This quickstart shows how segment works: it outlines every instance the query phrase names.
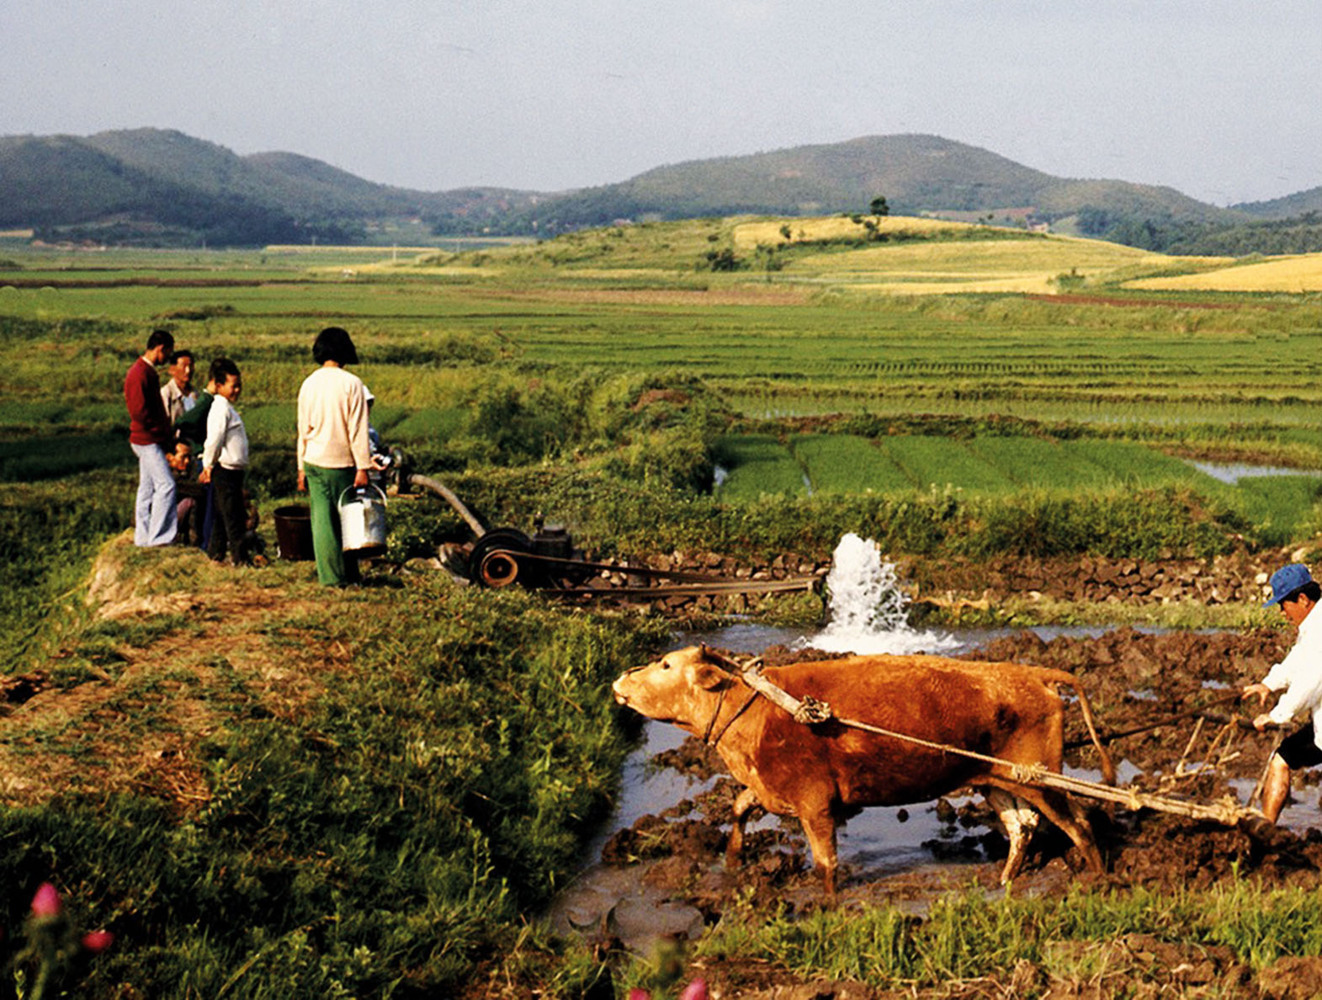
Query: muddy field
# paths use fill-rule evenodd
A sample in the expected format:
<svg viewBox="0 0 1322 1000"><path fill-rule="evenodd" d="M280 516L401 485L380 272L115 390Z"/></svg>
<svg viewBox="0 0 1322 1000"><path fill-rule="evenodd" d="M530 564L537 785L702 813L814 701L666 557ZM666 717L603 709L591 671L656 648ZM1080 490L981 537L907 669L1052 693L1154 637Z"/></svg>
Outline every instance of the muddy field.
<svg viewBox="0 0 1322 1000"><path fill-rule="evenodd" d="M1029 631L993 641L963 658L1016 661L1069 670L1081 678L1126 786L1201 802L1249 799L1278 735L1254 733L1245 723L1255 711L1237 701L1241 686L1261 678L1293 640L1288 632L1148 634L1122 628L1097 637L1042 640ZM718 757L692 736L651 763L707 781L700 792L618 830L606 841L589 890L567 894L553 919L623 947L646 948L650 939L690 940L730 907L780 903L799 913L821 905L820 887L796 821L760 823L745 851L745 868L733 875L720 866L737 786ZM1027 872L1016 881L1016 893L1061 894L1072 884L1176 890L1250 877L1267 886L1322 887L1322 831L1311 829L1319 798L1312 774L1298 775L1291 803L1276 830L1254 821L1231 827L1142 810L1093 811L1093 819L1108 871L1101 875L1077 871L1064 837L1044 824L1035 836ZM1109 983L1054 983L1038 968L1016 968L1013 981L992 980L940 990L939 995L1018 996L1107 996L1141 986L1136 995L1171 995L1314 996L1322 991L1320 960L1287 958L1254 976L1227 951L1128 939L1118 943ZM924 845L931 857L907 870L879 872L843 863L841 906L883 901L920 913L935 893L975 884L994 894L1007 841L978 796L936 803L943 832ZM806 983L760 963L698 964L718 995L765 998L882 996L857 983ZM1067 767L1084 776L1094 776L1098 755L1090 746L1067 753ZM768 662L781 663L833 655L775 647L764 652ZM1079 711L1067 710L1066 745L1088 743Z"/></svg>

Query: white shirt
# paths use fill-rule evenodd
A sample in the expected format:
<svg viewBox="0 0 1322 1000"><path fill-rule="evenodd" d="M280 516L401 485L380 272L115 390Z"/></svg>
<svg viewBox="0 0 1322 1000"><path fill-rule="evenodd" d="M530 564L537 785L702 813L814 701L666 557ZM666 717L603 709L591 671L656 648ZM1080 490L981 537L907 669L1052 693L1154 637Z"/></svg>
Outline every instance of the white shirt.
<svg viewBox="0 0 1322 1000"><path fill-rule="evenodd" d="M1288 724L1299 710L1309 710L1312 714L1316 744L1322 749L1322 613L1313 609L1299 626L1297 641L1285 658L1272 668L1262 682L1268 689L1284 692L1269 715L1272 722L1278 725Z"/></svg>
<svg viewBox="0 0 1322 1000"><path fill-rule="evenodd" d="M298 430L297 462L301 472L307 463L323 468L354 468L363 470L372 469L365 386L357 376L336 366L324 366L308 376L300 387L297 410Z"/></svg>
<svg viewBox="0 0 1322 1000"><path fill-rule="evenodd" d="M225 396L215 395L207 416L207 431L202 458L203 467L210 469L217 463L223 468L233 470L247 468L249 448L245 427L238 412Z"/></svg>

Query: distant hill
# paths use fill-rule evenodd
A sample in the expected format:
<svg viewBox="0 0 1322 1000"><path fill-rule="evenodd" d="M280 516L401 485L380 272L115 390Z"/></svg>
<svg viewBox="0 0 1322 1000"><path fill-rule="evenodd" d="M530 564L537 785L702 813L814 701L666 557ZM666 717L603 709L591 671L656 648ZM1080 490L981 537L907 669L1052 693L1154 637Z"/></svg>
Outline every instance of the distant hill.
<svg viewBox="0 0 1322 1000"><path fill-rule="evenodd" d="M1122 215L1136 214L1207 222L1227 216L1225 210L1196 201L1172 189L1112 181L1059 179L979 148L930 135L897 135L861 138L837 144L807 146L745 156L703 160L656 168L622 183L588 189L539 203L521 222L542 232L602 224L614 217L670 219L731 214L815 215L837 212L866 212L872 198L882 195L897 214L985 213L1053 221L1091 209Z"/></svg>
<svg viewBox="0 0 1322 1000"><path fill-rule="evenodd" d="M1094 236L1157 250L1221 243L1264 253L1267 246L1322 244L1322 226L1259 222L1322 207L1322 189L1227 211L1167 188L1118 181L1057 178L983 149L930 135L873 136L842 142L661 166L616 184L554 194L479 187L429 193L373 183L314 159L282 151L239 156L227 148L171 130L133 129L89 136L0 136L0 227L35 227L40 239L183 245L257 245L274 242L369 242L400 219L438 234L549 235L618 221L758 214L789 217L868 212L872 199L883 196L894 213L1023 224L1048 224L1062 232Z"/></svg>
<svg viewBox="0 0 1322 1000"><path fill-rule="evenodd" d="M1312 213L1322 213L1322 185L1277 199L1236 205L1235 209L1256 217L1276 220L1299 217Z"/></svg>
<svg viewBox="0 0 1322 1000"><path fill-rule="evenodd" d="M317 160L288 153L266 153L241 157L224 147L169 130L139 129L98 133L92 136L0 136L0 226L33 226L41 238L158 244L260 245L268 243L361 242L368 226L389 218L460 219L475 229L485 227L512 211L528 209L537 195L482 187L439 193L418 192L369 182Z"/></svg>

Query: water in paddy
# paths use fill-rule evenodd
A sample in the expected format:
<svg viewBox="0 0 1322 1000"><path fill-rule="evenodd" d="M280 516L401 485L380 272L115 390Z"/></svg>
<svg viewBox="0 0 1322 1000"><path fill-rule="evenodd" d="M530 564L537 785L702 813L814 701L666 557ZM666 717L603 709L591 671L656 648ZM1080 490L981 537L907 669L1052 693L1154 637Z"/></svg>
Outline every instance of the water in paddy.
<svg viewBox="0 0 1322 1000"><path fill-rule="evenodd" d="M807 630L738 623L711 631L675 633L673 649L702 642L738 652L757 652L776 644L844 652L904 654L918 653L951 654L968 651L1014 629L941 630L915 629L907 623L907 603L892 565L883 561L874 543L850 533L839 542L826 583L829 597L827 622L821 629ZM866 809L839 831L840 861L880 875L933 861L970 832L938 819L936 803L922 803L901 808L877 807ZM713 783L692 780L673 771L652 769L648 763L655 754L679 746L689 734L673 725L647 721L642 741L626 761L622 778L622 795L615 815L590 847L589 860L596 861L608 836L649 813L655 814L705 790ZM1035 630L1046 640L1063 635L1100 635L1107 629L1044 627ZM781 822L771 815L759 822L766 827Z"/></svg>
<svg viewBox="0 0 1322 1000"><path fill-rule="evenodd" d="M873 543L848 534L837 548L827 581L829 613L824 627L807 631L739 622L711 631L675 633L672 649L703 642L737 652L756 653L777 644L845 652L906 654L913 653L957 654L981 647L992 639L1020 629L925 630L912 628L907 622L907 603L892 566L884 562ZM683 906L665 910L661 897L637 885L634 873L597 865L607 838L647 814L656 814L707 789L714 781L697 781L671 770L649 766L653 755L679 746L689 735L674 725L647 721L639 744L624 764L621 796L615 813L588 848L585 870L558 902L552 918L580 925L592 914L611 909L626 924L634 913L639 935L657 934L661 922L672 932L695 915ZM838 832L840 862L852 869L851 877L873 878L930 866L985 860L976 838L979 832L942 819L935 803L865 809ZM1282 825L1298 830L1322 824L1316 792L1311 790L1283 814ZM1098 636L1109 630L1104 626L1086 627L1037 627L1032 630L1046 641L1062 636ZM1124 786L1138 773L1128 762L1118 761L1118 783ZM782 821L769 815L749 829L768 828ZM1096 781L1098 773L1066 771ZM1244 801L1252 788L1244 787L1238 796ZM955 797L949 800L957 807L968 799Z"/></svg>

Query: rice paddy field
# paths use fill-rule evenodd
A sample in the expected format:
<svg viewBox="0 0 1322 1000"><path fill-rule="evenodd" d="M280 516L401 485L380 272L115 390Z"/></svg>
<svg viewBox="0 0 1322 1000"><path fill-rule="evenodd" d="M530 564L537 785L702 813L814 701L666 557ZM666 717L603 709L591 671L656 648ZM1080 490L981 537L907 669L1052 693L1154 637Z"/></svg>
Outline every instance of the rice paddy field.
<svg viewBox="0 0 1322 1000"><path fill-rule="evenodd" d="M646 372L701 381L737 421L791 421L843 414L900 423L921 438L950 419L1027 421L1034 429L1014 443L935 444L947 450L924 463L897 446L805 440L781 445L810 489L897 489L949 482L972 491L1025 484L1072 486L1097 480L1104 466L1065 460L1033 436L1121 437L1172 452L1322 469L1322 296L1274 291L1266 280L1254 293L1212 291L1224 275L1306 274L1308 258L1241 264L1220 259L1170 258L1112 244L934 220L879 218L874 239L854 218L791 220L723 219L613 227L541 243L410 254L391 248L268 248L264 252L5 250L11 269L0 272L0 317L8 343L21 345L0 377L0 426L62 433L106 433L117 425L121 372L151 327L165 326L203 358L228 353L244 368L249 422L260 436L278 437L308 363L307 345L321 325L344 324L363 347L361 371L400 442L434 441L459 433L478 385ZM730 249L741 269L713 272L708 254ZM758 477L731 466L730 496ZM1023 280L1034 293L991 294ZM1147 475L1129 454L1124 475Z"/></svg>
<svg viewBox="0 0 1322 1000"><path fill-rule="evenodd" d="M229 355L245 373L241 410L253 444L249 482L263 511L294 496L294 405L316 331L334 323L352 332L385 442L405 447L495 523L529 524L539 512L570 513L575 537L612 556L701 549L760 560L775 552L828 553L843 531L868 526L896 552L935 556L1214 554L1230 545L1311 544L1322 521L1322 297L1313 292L1136 286L1147 279L1200 281L1257 265L1170 258L1084 241L926 220L718 220L612 227L543 243L405 253L393 248L160 252L34 248L10 239L0 259L0 622L11 641L10 676L42 691L10 709L0 750L15 760L4 815L2 954L28 985L42 960L22 947L33 893L48 879L65 895L69 927L107 927L119 936L110 957L64 969L60 991L83 996L608 996L650 979L636 966L611 985L606 961L586 946L553 941L537 919L609 804L627 745L609 695L610 677L674 635L667 619L553 607L532 594L476 590L398 568L454 531L432 507L392 506L391 561L372 586L344 593L317 588L307 564L278 561L260 571L214 566L193 550L137 551L126 540L137 470L127 444L121 380L153 327L166 327L200 362ZM975 942L977 969L1002 945ZM1257 897L1234 907L1259 918Z"/></svg>

